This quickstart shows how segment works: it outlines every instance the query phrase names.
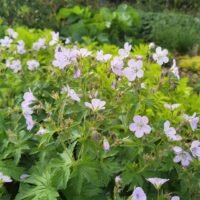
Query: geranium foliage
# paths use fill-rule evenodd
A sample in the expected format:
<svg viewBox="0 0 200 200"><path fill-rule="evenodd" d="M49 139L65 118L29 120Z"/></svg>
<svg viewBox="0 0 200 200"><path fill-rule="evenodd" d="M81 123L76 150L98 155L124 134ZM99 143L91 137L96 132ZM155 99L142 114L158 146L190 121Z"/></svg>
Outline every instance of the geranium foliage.
<svg viewBox="0 0 200 200"><path fill-rule="evenodd" d="M200 96L194 93L192 88L187 86L187 78L179 77L179 69L176 65L176 61L172 59L167 50L153 45L142 45L134 47L127 43L121 48L111 45L96 46L94 42L87 46L70 43L70 40L59 39L59 33L29 30L22 28L8 30L5 37L0 40L0 167L1 199L32 200L92 200L159 199L191 199L196 200L200 198L200 135L200 130L198 125L200 112ZM162 67L166 62L169 68Z"/></svg>

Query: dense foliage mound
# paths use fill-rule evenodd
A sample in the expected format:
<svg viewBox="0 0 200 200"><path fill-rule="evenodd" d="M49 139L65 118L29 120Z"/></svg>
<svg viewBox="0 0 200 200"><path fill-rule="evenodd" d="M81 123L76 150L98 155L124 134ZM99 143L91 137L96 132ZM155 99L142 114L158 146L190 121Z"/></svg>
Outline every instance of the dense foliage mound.
<svg viewBox="0 0 200 200"><path fill-rule="evenodd" d="M107 45L97 46L93 43L83 47L78 44L71 44L69 38L59 41L59 33L47 31L39 32L18 28L16 32L12 29L8 29L5 37L0 40L0 154L1 158L0 163L1 200L5 199L28 200L54 200L58 199L79 200L130 199L134 200L157 199L163 200L165 199L198 200L200 196L199 188L200 184L200 130L198 126L200 110L200 97L194 93L192 88L187 86L187 78L180 78L176 61L169 59L167 50L152 44L133 47L128 43L124 43L124 48L120 49L115 46ZM167 69L161 66L168 62L171 67Z"/></svg>

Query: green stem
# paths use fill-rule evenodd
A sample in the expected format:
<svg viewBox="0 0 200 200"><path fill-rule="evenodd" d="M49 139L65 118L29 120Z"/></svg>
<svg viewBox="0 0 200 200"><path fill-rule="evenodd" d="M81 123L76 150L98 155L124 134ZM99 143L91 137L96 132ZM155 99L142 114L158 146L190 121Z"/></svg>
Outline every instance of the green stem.
<svg viewBox="0 0 200 200"><path fill-rule="evenodd" d="M157 189L157 200L159 200L159 189Z"/></svg>

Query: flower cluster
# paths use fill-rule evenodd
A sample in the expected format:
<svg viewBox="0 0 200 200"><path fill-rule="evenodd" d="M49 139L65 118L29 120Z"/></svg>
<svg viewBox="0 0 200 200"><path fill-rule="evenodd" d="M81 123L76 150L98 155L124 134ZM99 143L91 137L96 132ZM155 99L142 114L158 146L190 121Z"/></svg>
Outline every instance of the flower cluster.
<svg viewBox="0 0 200 200"><path fill-rule="evenodd" d="M19 126L15 126L19 137L19 144L27 142L20 150L11 154L18 144L14 143L12 132L6 127L9 145L2 144L10 150L3 152L5 158L20 159L22 153L27 154L24 150L34 148L34 160L43 159L51 165L47 170L49 174L53 173L57 174L58 167L62 178L71 181L72 186L76 177L71 179L71 168L75 174L81 174L78 168L66 163L82 159L81 168L91 170L95 177L102 176L103 183L99 182L99 188L104 188L106 182L113 184L112 178L114 174L121 174L115 178L114 195L123 187L143 186L143 188L135 187L131 197L132 200L146 200L148 195L144 194L148 187L152 187L150 183L159 191L162 185L171 183L173 177L164 178L152 177L156 170L160 175L165 177L167 173L163 173L163 169L167 171L172 168L178 168L176 180L181 181L178 176L180 172L184 174L190 164L194 164L197 175L198 163L195 167L196 162L200 162L200 144L198 132L199 113L197 97L192 96L192 90L182 91L184 84L180 80L179 69L174 58L171 68L161 71L161 65L169 63L168 51L151 43L149 47L145 45L145 51L132 49L131 44L127 43L120 49L116 48L113 53L107 53L108 49L92 49L92 46L83 46L78 43L74 44L67 38L65 42L59 40L59 33L52 32L50 37L36 39L34 43L29 45L27 41L18 40L18 34L13 30L8 30L8 35L0 40L2 56L2 69L6 76L5 88L11 84L14 95L10 91L1 99L14 98L13 102L9 103L8 110L5 119L19 115L19 120L23 116L26 122L26 130L24 130L24 120L20 120ZM185 101L194 98L191 102L196 102L197 106L193 109ZM37 100L31 91L36 91L40 105L31 106ZM8 182L12 180L0 173L1 182ZM22 113L17 111L22 94L24 99L21 105ZM172 196L169 192L167 199L180 200L178 196ZM129 179L133 172L139 172L134 180ZM87 177L86 187L90 187L91 178ZM37 113L37 125L33 119L33 113ZM62 180L58 188L67 188ZM189 115L183 113L189 113L195 109L196 113ZM173 195L179 194L179 191L173 191ZM153 198L156 194L150 194L149 198ZM26 90L32 88L23 94L20 92ZM34 173L28 170L22 173ZM22 176L21 182L28 176ZM48 158L53 158L51 163ZM27 129L30 131L27 137ZM88 167L92 162L92 168ZM28 143L29 137L32 142ZM86 158L89 162L84 162ZM55 165L59 162L59 167ZM64 167L60 167L64 163Z"/></svg>
<svg viewBox="0 0 200 200"><path fill-rule="evenodd" d="M30 106L36 99L33 95L34 94L30 91L25 93L24 94L23 98L24 100L21 105L24 117L25 117L27 128L27 130L31 130L33 128L34 124L34 122L32 118L33 111Z"/></svg>
<svg viewBox="0 0 200 200"><path fill-rule="evenodd" d="M15 73L19 72L22 68L21 62L18 58L17 60L11 60L13 61L7 60L6 63L6 67L12 69L14 73Z"/></svg>

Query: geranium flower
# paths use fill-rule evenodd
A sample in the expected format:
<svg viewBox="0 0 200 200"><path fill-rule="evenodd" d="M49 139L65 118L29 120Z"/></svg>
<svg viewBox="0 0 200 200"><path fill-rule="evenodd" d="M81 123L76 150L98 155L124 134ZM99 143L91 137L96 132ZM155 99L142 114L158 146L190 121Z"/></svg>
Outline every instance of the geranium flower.
<svg viewBox="0 0 200 200"><path fill-rule="evenodd" d="M103 54L105 53L101 50L99 51L97 51L96 56L97 61L102 62L106 62L113 56L110 54Z"/></svg>
<svg viewBox="0 0 200 200"><path fill-rule="evenodd" d="M200 141L196 140L194 141L193 141L191 145L190 150L193 156L194 157L198 157L199 161L200 159Z"/></svg>
<svg viewBox="0 0 200 200"><path fill-rule="evenodd" d="M33 102L33 101L37 99L34 97L32 92L30 91L25 93L24 94L23 98L24 100L21 104L21 109L22 107L23 114L25 118L27 127L27 130L31 130L33 128L34 124L34 122L31 115L33 112L31 108L29 107Z"/></svg>
<svg viewBox="0 0 200 200"><path fill-rule="evenodd" d="M123 59L129 56L132 46L127 42L124 44L124 48L123 49L119 49L118 53L120 54L120 58Z"/></svg>
<svg viewBox="0 0 200 200"><path fill-rule="evenodd" d="M40 65L38 61L33 59L28 61L27 60L27 65L29 70L32 71L35 69L37 69Z"/></svg>
<svg viewBox="0 0 200 200"><path fill-rule="evenodd" d="M164 107L172 111L173 111L181 105L179 104L164 104Z"/></svg>
<svg viewBox="0 0 200 200"><path fill-rule="evenodd" d="M123 71L124 76L130 81L134 81L136 78L140 78L143 77L144 73L142 69L143 63L141 60L137 61L136 61L132 59L131 58L128 62L128 66L130 67L125 68Z"/></svg>
<svg viewBox="0 0 200 200"><path fill-rule="evenodd" d="M134 116L133 120L134 122L135 123L131 123L129 127L129 129L133 132L135 132L135 136L138 138L140 138L144 136L144 134L149 134L151 132L151 128L148 124L148 120L149 121L147 117L145 116Z"/></svg>
<svg viewBox="0 0 200 200"><path fill-rule="evenodd" d="M136 187L133 192L132 195L132 200L146 200L147 198L145 193L141 187Z"/></svg>
<svg viewBox="0 0 200 200"><path fill-rule="evenodd" d="M149 45L149 49L154 49L155 47L155 43L153 42L152 41Z"/></svg>
<svg viewBox="0 0 200 200"><path fill-rule="evenodd" d="M170 60L169 59L167 56L168 52L165 48L163 51L161 47L157 47L156 49L156 53L153 54L153 58L156 62L157 61L158 64L163 65L161 64L166 63Z"/></svg>
<svg viewBox="0 0 200 200"><path fill-rule="evenodd" d="M115 177L115 184L117 185L121 184L122 180L121 176L119 175Z"/></svg>
<svg viewBox="0 0 200 200"><path fill-rule="evenodd" d="M173 64L171 68L170 69L170 70L174 75L177 79L180 79L179 72L179 70L177 66L176 65L176 61L177 60L173 59Z"/></svg>
<svg viewBox="0 0 200 200"><path fill-rule="evenodd" d="M0 39L1 46L4 47L10 48L11 45L13 41L10 37L6 36L2 39Z"/></svg>
<svg viewBox="0 0 200 200"><path fill-rule="evenodd" d="M24 116L26 120L27 130L31 130L33 128L34 124L35 124L31 115L24 115Z"/></svg>
<svg viewBox="0 0 200 200"><path fill-rule="evenodd" d="M105 101L102 101L98 99L92 99L91 103L85 102L85 106L93 110L94 111L102 110L106 108L104 107L106 103Z"/></svg>
<svg viewBox="0 0 200 200"><path fill-rule="evenodd" d="M25 53L26 53L25 46L25 44L23 40L20 40L16 42L18 43L17 47L17 53L21 54L21 55Z"/></svg>
<svg viewBox="0 0 200 200"><path fill-rule="evenodd" d="M106 137L104 137L103 142L103 147L106 152L110 150L110 145Z"/></svg>
<svg viewBox="0 0 200 200"><path fill-rule="evenodd" d="M80 99L77 93L67 85L67 86L62 89L61 93L67 92L68 96L73 100L79 102L80 102Z"/></svg>
<svg viewBox="0 0 200 200"><path fill-rule="evenodd" d="M196 117L196 113L195 113L191 116L190 116L186 114L184 114L184 119L189 122L191 127L193 131L197 129L198 124L199 120L199 117Z"/></svg>
<svg viewBox="0 0 200 200"><path fill-rule="evenodd" d="M71 43L71 39L69 37L65 39L65 44L70 44Z"/></svg>
<svg viewBox="0 0 200 200"><path fill-rule="evenodd" d="M55 33L57 32L51 32L52 38L52 39L49 43L50 46L52 46L58 43L59 39L59 32Z"/></svg>
<svg viewBox="0 0 200 200"><path fill-rule="evenodd" d="M27 92L25 92L23 96L24 101L28 102L30 105L35 99L36 101L36 99L31 91Z"/></svg>
<svg viewBox="0 0 200 200"><path fill-rule="evenodd" d="M77 68L74 73L73 77L75 78L79 78L81 75L81 70L78 68Z"/></svg>
<svg viewBox="0 0 200 200"><path fill-rule="evenodd" d="M177 146L173 148L174 151L176 155L173 160L176 164L177 163L181 162L181 165L184 167L188 166L192 160L192 158L190 154L182 149L182 148Z"/></svg>
<svg viewBox="0 0 200 200"><path fill-rule="evenodd" d="M113 57L115 58L111 61L111 68L113 72L114 73L119 76L123 75L122 74L122 69L124 65L123 59L122 61L119 57L115 56L117 57Z"/></svg>
<svg viewBox="0 0 200 200"><path fill-rule="evenodd" d="M14 39L17 38L18 34L18 33L13 30L12 28L8 28L7 31L9 36Z"/></svg>
<svg viewBox="0 0 200 200"><path fill-rule="evenodd" d="M45 134L48 133L48 130L41 127L40 128L36 134L36 135L40 135L40 136Z"/></svg>
<svg viewBox="0 0 200 200"><path fill-rule="evenodd" d="M178 196L174 196L170 199L173 200L180 200L180 197Z"/></svg>
<svg viewBox="0 0 200 200"><path fill-rule="evenodd" d="M9 61L8 59L6 62L6 67L12 69L14 73L16 73L22 69L21 62L21 61L17 59L18 60Z"/></svg>
<svg viewBox="0 0 200 200"><path fill-rule="evenodd" d="M80 48L82 49L79 49L78 55L81 57L87 57L91 55L92 54L89 50L85 48Z"/></svg>
<svg viewBox="0 0 200 200"><path fill-rule="evenodd" d="M159 190L162 185L168 181L169 181L169 179L165 179L154 177L156 178L151 178L145 179L148 181L153 184L156 189Z"/></svg>
<svg viewBox="0 0 200 200"><path fill-rule="evenodd" d="M27 174L22 174L20 177L21 180L24 180L28 178L29 177L31 176Z"/></svg>
<svg viewBox="0 0 200 200"><path fill-rule="evenodd" d="M0 183L3 183L12 182L12 179L8 176L4 175L1 171L0 173Z"/></svg>
<svg viewBox="0 0 200 200"><path fill-rule="evenodd" d="M168 121L167 120L164 124L164 132L166 136L170 139L174 141L178 141L182 139L182 137L178 135L176 135L176 131L175 128L171 127L170 126L170 122Z"/></svg>
<svg viewBox="0 0 200 200"><path fill-rule="evenodd" d="M33 43L32 47L35 51L39 51L41 49L46 49L46 39L42 38L39 38L37 42Z"/></svg>
<svg viewBox="0 0 200 200"><path fill-rule="evenodd" d="M55 67L60 67L58 68L63 69L72 63L71 62L71 61L69 57L70 56L69 54L69 50L65 49L67 48L62 47L58 48L60 49L56 48L54 56L55 58L52 63Z"/></svg>

